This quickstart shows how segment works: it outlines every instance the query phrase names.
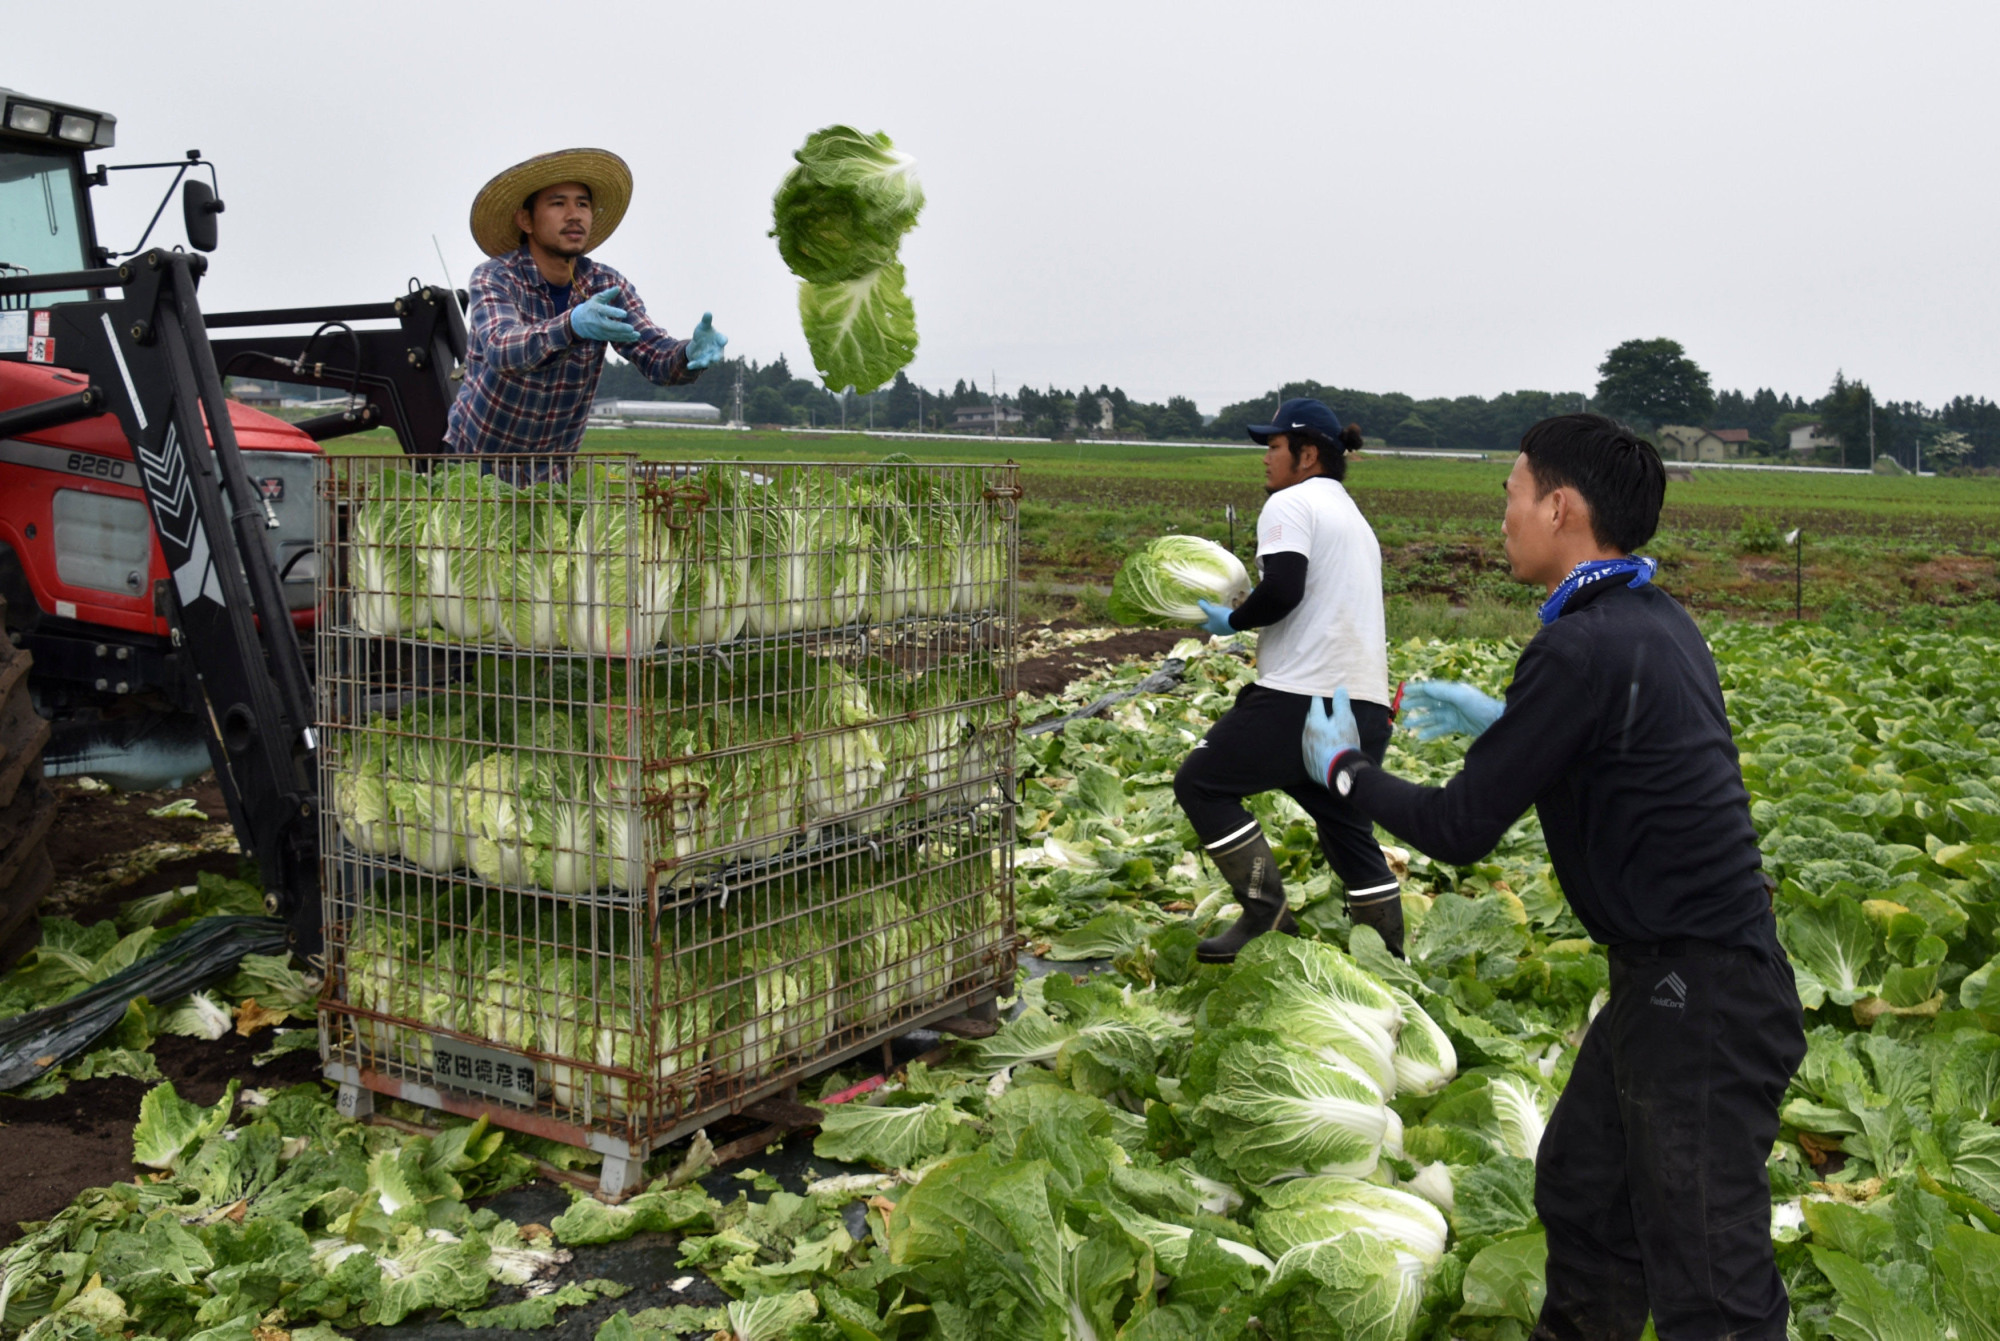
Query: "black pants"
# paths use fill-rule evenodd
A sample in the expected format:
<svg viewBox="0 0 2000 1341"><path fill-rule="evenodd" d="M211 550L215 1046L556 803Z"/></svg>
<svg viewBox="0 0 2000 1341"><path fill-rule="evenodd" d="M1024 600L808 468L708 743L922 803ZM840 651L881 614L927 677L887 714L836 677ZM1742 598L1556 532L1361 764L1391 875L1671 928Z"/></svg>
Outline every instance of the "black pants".
<svg viewBox="0 0 2000 1341"><path fill-rule="evenodd" d="M1366 815L1307 775L1303 759L1303 730L1311 696L1280 691L1253 684L1242 689L1234 706L1218 720L1180 766L1175 779L1176 797L1205 846L1214 846L1236 837L1257 822L1241 802L1248 796L1282 789L1304 808L1317 825L1323 852L1350 895L1358 899L1379 897L1397 887ZM1387 706L1355 700L1352 705L1365 755L1379 764L1390 737L1391 723Z"/></svg>
<svg viewBox="0 0 2000 1341"><path fill-rule="evenodd" d="M1609 1003L1591 1026L1538 1151L1535 1205L1548 1234L1547 1293L1534 1338L1629 1341L1640 1336L1649 1312L1661 1341L1783 1341L1789 1304L1771 1244L1767 1160L1779 1128L1778 1108L1790 1077L1806 1052L1801 1011L1790 966L1779 956L1685 940L1648 947L1613 947Z"/></svg>

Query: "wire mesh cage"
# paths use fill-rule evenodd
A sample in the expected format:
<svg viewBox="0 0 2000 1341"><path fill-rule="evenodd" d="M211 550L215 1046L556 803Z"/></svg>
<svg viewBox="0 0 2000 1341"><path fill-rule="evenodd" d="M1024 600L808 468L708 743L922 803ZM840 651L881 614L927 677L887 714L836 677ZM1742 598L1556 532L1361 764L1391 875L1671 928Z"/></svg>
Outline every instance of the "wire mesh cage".
<svg viewBox="0 0 2000 1341"><path fill-rule="evenodd" d="M635 1161L661 1143L896 1034L989 1000L1013 978L1011 870L1017 468L991 465L664 463L593 453L574 458L330 458L321 491L317 651L328 987L322 1013L323 1053L347 1100L365 1088L448 1107Z"/></svg>

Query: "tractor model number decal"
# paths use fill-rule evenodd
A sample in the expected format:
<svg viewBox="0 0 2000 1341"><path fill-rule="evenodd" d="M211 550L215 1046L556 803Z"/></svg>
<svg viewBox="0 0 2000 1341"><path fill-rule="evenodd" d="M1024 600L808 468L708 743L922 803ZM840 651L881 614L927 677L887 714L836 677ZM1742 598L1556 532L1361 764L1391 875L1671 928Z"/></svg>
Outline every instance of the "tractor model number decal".
<svg viewBox="0 0 2000 1341"><path fill-rule="evenodd" d="M64 468L74 474L113 480L122 480L126 470L127 463L118 459L86 453L73 452L68 454Z"/></svg>
<svg viewBox="0 0 2000 1341"><path fill-rule="evenodd" d="M66 473L92 479L123 482L131 463L122 459L86 452L78 452L12 439L0 439L0 462Z"/></svg>

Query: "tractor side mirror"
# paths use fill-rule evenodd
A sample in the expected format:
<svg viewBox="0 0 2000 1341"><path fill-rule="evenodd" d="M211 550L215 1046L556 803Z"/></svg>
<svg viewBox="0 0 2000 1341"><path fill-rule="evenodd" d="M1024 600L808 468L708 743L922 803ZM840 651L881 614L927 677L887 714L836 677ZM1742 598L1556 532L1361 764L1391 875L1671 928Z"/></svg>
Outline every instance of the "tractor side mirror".
<svg viewBox="0 0 2000 1341"><path fill-rule="evenodd" d="M219 243L216 216L224 211L224 203L216 197L210 185L200 180L190 179L183 184L183 209L185 233L190 244L197 250L205 253L214 251Z"/></svg>

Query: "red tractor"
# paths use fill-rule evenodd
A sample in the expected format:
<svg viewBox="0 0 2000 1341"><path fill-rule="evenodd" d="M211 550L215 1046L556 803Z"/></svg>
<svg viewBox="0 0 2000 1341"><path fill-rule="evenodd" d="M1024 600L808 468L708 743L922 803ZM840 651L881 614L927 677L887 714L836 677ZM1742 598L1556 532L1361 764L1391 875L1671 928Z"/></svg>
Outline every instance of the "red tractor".
<svg viewBox="0 0 2000 1341"><path fill-rule="evenodd" d="M271 910L289 921L297 949L310 954L318 945L317 799L309 647L316 598L315 485L323 440L376 427L392 428L406 452L437 453L466 347L460 295L415 283L391 303L203 314L196 297L221 210L213 168L195 150L173 163L86 167L85 155L115 145L115 117L0 88L0 591L8 639L0 647L0 971L32 943L32 912L53 879L42 843L55 808L41 774L93 773L129 787L170 786L213 766L244 852L258 861ZM101 240L90 202L115 171L174 171L152 225L130 252ZM332 412L293 423L228 399L224 379L232 376L343 391ZM178 184L189 251L144 248Z"/></svg>

